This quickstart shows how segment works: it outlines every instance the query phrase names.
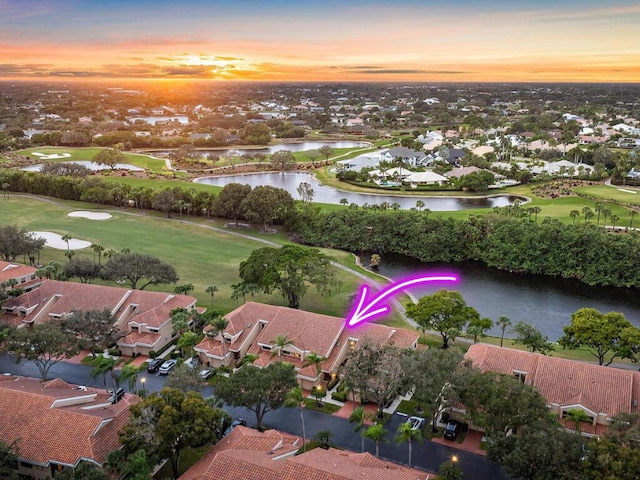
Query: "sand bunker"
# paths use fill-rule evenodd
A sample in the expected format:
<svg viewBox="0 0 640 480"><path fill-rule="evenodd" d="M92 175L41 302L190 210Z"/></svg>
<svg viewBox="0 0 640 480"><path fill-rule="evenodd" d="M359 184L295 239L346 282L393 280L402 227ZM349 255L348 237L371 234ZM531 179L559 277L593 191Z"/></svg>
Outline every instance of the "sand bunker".
<svg viewBox="0 0 640 480"><path fill-rule="evenodd" d="M76 250L86 248L90 246L91 242L75 239L73 238L69 240L68 247L66 241L62 240L62 236L58 234L52 232L40 231L31 232L35 238L44 238L46 245L52 248L63 250L69 249L70 250Z"/></svg>
<svg viewBox="0 0 640 480"><path fill-rule="evenodd" d="M70 153L52 154L46 154L39 152L32 152L32 155L38 157L43 160L47 160L60 159L72 157Z"/></svg>
<svg viewBox="0 0 640 480"><path fill-rule="evenodd" d="M112 218L111 214L104 212L79 211L74 211L67 214L68 217L84 218L92 220L106 220Z"/></svg>

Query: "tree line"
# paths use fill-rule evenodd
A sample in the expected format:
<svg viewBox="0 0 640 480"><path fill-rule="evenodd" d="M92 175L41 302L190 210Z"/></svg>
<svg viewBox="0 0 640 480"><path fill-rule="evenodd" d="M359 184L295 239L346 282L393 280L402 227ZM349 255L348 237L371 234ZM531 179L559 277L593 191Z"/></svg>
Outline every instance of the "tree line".
<svg viewBox="0 0 640 480"><path fill-rule="evenodd" d="M454 262L477 261L493 268L518 273L537 274L576 279L590 285L625 287L640 287L640 259L636 253L640 244L640 236L634 232L623 235L613 235L591 223L565 224L557 220L546 218L539 222L531 218L532 213L523 216L514 214L516 207L507 207L483 216L473 215L461 220L433 216L428 210L399 211L353 207L337 211L325 212L309 207L300 210L291 229L298 241L305 244L354 252L374 252L380 255L387 253L404 255L422 262Z"/></svg>
<svg viewBox="0 0 640 480"><path fill-rule="evenodd" d="M9 170L0 171L0 184L3 190L51 196L68 200L77 200L123 208L134 207L142 211L153 209L167 214L212 216L257 223L266 231L274 224L284 224L299 243L356 252L390 253L404 255L426 263L478 261L490 267L517 273L537 274L576 279L590 285L625 287L640 287L640 258L635 253L640 245L640 236L632 230L624 235L613 235L593 224L585 214L585 221L569 225L546 217L539 222L536 207L527 209L517 205L500 208L487 215L473 215L461 220L435 216L418 200L415 210L405 211L377 206L366 208L353 205L338 211L324 212L307 202L297 209L292 196L284 190L269 186L252 187L235 183L226 185L218 195L180 186L158 190L115 183L107 183L95 177L79 178Z"/></svg>

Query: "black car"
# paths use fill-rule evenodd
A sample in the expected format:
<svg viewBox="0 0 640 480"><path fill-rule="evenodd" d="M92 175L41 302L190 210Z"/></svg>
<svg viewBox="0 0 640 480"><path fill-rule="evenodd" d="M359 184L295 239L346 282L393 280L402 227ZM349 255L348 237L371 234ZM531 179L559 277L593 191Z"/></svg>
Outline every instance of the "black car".
<svg viewBox="0 0 640 480"><path fill-rule="evenodd" d="M224 436L228 435L235 427L239 425L246 426L246 422L245 420L240 418L241 419L234 420L231 424L225 431L223 435Z"/></svg>
<svg viewBox="0 0 640 480"><path fill-rule="evenodd" d="M153 373L157 372L164 361L162 358L155 358L150 361L147 366L147 370L149 373Z"/></svg>
<svg viewBox="0 0 640 480"><path fill-rule="evenodd" d="M450 440L455 440L460 432L461 425L458 421L453 420L448 422L445 428L444 434L444 438Z"/></svg>

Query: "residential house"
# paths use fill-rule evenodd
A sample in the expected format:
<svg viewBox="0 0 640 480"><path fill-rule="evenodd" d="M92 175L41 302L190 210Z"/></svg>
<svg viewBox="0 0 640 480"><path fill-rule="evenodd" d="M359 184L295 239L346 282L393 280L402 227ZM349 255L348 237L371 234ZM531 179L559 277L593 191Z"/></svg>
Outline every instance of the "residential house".
<svg viewBox="0 0 640 480"><path fill-rule="evenodd" d="M194 348L203 364L215 367L223 365L234 367L240 363L248 353L255 357L254 365L264 367L273 361L284 360L293 364L296 370L298 380L303 388L309 390L322 381L330 381L336 377L339 366L344 363L350 351L356 349L359 343L366 340L379 344L392 344L402 348L416 348L419 336L415 332L374 323L368 323L347 329L345 319L285 307L269 305L253 302L247 302L227 315L228 324L222 333L216 332L214 337L208 336ZM318 366L305 362L311 353L324 358ZM289 342L280 349L275 341L279 337L285 339ZM213 327L209 326L204 329L210 332Z"/></svg>
<svg viewBox="0 0 640 480"><path fill-rule="evenodd" d="M360 479L391 480L427 480L431 474L381 460L368 453L356 453L343 450L318 448L296 455L303 443L299 437L273 430L261 432L242 426L237 426L205 455L180 477L180 480L235 480L241 478L279 480L302 479L317 479L346 480Z"/></svg>
<svg viewBox="0 0 640 480"><path fill-rule="evenodd" d="M89 284L51 280L44 280L38 288L4 302L1 310L0 321L20 327L66 316L77 310L83 311L108 309L116 319L115 324L121 329L123 336L116 344L123 355L133 356L161 350L175 338L169 312L177 308L194 309L197 301L195 297L165 293Z"/></svg>
<svg viewBox="0 0 640 480"><path fill-rule="evenodd" d="M583 410L590 419L590 423L581 425L581 432L587 436L598 436L604 432L613 417L621 413L637 412L640 395L640 372L602 366L513 349L503 348L485 344L475 344L470 347L464 358L471 361L473 366L483 371L489 371L513 376L537 388L546 401L550 410L567 429L574 430L576 426L568 418L569 410L576 409Z"/></svg>
<svg viewBox="0 0 640 480"><path fill-rule="evenodd" d="M421 164L426 155L423 152L415 151L405 147L395 147L381 153L381 159L388 162L395 162L399 157L405 163L409 165L414 167Z"/></svg>
<svg viewBox="0 0 640 480"><path fill-rule="evenodd" d="M429 170L422 172L413 172L409 175L405 177L403 181L409 183L412 188L416 188L420 185L443 185L448 183L449 179L446 177Z"/></svg>
<svg viewBox="0 0 640 480"><path fill-rule="evenodd" d="M26 291L33 289L40 284L42 280L36 275L37 268L22 264L4 261L0 260L0 289L9 290L16 288Z"/></svg>
<svg viewBox="0 0 640 480"><path fill-rule="evenodd" d="M130 418L130 407L140 400L137 396L127 393L115 396L110 391L69 384L58 378L44 383L38 379L6 375L0 377L0 438L6 445L16 441L18 449L18 474L38 479L52 478L59 471L76 468L82 460L99 466L103 465L109 452L120 448L118 433Z"/></svg>

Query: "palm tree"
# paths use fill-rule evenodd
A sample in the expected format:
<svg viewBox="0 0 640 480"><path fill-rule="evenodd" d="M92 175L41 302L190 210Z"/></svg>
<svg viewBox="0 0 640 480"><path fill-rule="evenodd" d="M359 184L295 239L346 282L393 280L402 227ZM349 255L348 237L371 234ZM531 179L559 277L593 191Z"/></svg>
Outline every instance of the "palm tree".
<svg viewBox="0 0 640 480"><path fill-rule="evenodd" d="M501 349L503 346L503 342L505 331L511 324L512 323L508 317L503 315L501 316L500 316L497 322L496 322L499 327L500 325L501 330L501 334L500 345Z"/></svg>
<svg viewBox="0 0 640 480"><path fill-rule="evenodd" d="M600 225L599 224L600 216L603 211L603 204L597 201L594 207L594 208L597 215L597 221L596 226Z"/></svg>
<svg viewBox="0 0 640 480"><path fill-rule="evenodd" d="M69 241L73 238L68 234L64 234L66 235L62 236L62 240L66 242L67 246L67 251L71 250L70 249Z"/></svg>
<svg viewBox="0 0 640 480"><path fill-rule="evenodd" d="M347 198L341 198L339 203L344 206L345 206L349 203L348 202Z"/></svg>
<svg viewBox="0 0 640 480"><path fill-rule="evenodd" d="M288 338L286 334L284 335L278 335L275 340L270 341L272 342L274 350L271 355L272 356L278 355L278 357L281 357L283 348L289 345L293 345L293 341Z"/></svg>
<svg viewBox="0 0 640 480"><path fill-rule="evenodd" d="M126 364L121 368L120 378L123 379L128 380L128 385L130 393L135 387L137 395L137 376L139 371L137 366L131 364Z"/></svg>
<svg viewBox="0 0 640 480"><path fill-rule="evenodd" d="M615 231L617 221L619 220L619 216L615 214L613 214L610 216L610 220L612 224L612 227Z"/></svg>
<svg viewBox="0 0 640 480"><path fill-rule="evenodd" d="M94 379L102 374L105 388L107 387L106 376L110 372L113 382L114 390L117 388L119 381L118 377L114 374L114 368L118 362L114 358L110 357L105 357L101 355L96 361L93 368L90 372L90 376Z"/></svg>
<svg viewBox="0 0 640 480"><path fill-rule="evenodd" d="M218 289L216 285L210 285L206 288L205 292L211 295L211 304L213 310L214 302L214 296Z"/></svg>
<svg viewBox="0 0 640 480"><path fill-rule="evenodd" d="M534 220L536 224L538 215L541 211L541 207L537 206L533 206L535 207L531 207L531 210L534 214Z"/></svg>
<svg viewBox="0 0 640 480"><path fill-rule="evenodd" d="M306 433L304 417L303 413L304 401L304 397L302 389L299 385L287 393L286 398L284 404L285 407L297 407L299 408L302 427L303 447L303 452L307 451L306 450Z"/></svg>
<svg viewBox="0 0 640 480"><path fill-rule="evenodd" d="M224 331L228 325L229 321L225 318L220 316L218 316L209 322L209 323L213 328L208 331L207 335L211 337L215 337L220 333L223 350L223 356L226 356L226 341L224 335Z"/></svg>
<svg viewBox="0 0 640 480"><path fill-rule="evenodd" d="M186 284L182 285L179 285L174 288L174 293L177 294L182 294L187 295L194 290L194 285L192 284Z"/></svg>
<svg viewBox="0 0 640 480"><path fill-rule="evenodd" d="M582 213L585 219L585 224L589 222L587 221L592 218L594 215L594 214L590 207L586 206L582 208Z"/></svg>
<svg viewBox="0 0 640 480"><path fill-rule="evenodd" d="M314 388L316 385L317 377L320 376L322 369L321 363L326 360L326 357L320 356L313 352L307 355L306 355L302 365L304 367L311 365L315 365L316 373L316 379L314 382Z"/></svg>
<svg viewBox="0 0 640 480"><path fill-rule="evenodd" d="M395 439L398 444L406 442L408 443L409 453L408 464L411 468L412 458L412 444L413 440L415 440L422 444L422 434L420 429L413 429L411 423L407 422L402 422L397 430L397 435Z"/></svg>
<svg viewBox="0 0 640 480"><path fill-rule="evenodd" d="M181 335L183 331L189 328L188 322L189 318L189 314L184 311L177 311L171 315L171 319L173 328L174 335L176 334Z"/></svg>
<svg viewBox="0 0 640 480"><path fill-rule="evenodd" d="M633 220L634 217L637 213L638 212L634 210L630 210L629 212L630 218L630 222L629 226L630 230L632 228Z"/></svg>
<svg viewBox="0 0 640 480"><path fill-rule="evenodd" d="M421 210L425 207L425 203L421 200L417 200L419 201L416 201L416 207L418 210L419 211L423 211Z"/></svg>
<svg viewBox="0 0 640 480"><path fill-rule="evenodd" d="M379 457L379 444L385 435L386 431L382 423L375 423L367 428L367 429L361 433L364 437L369 439L375 442L376 451L375 453L376 457Z"/></svg>
<svg viewBox="0 0 640 480"><path fill-rule="evenodd" d="M579 210L571 210L569 215L573 220L573 224L575 225L576 218L580 215L580 214Z"/></svg>
<svg viewBox="0 0 640 480"><path fill-rule="evenodd" d="M354 410L351 414L348 419L350 423L356 423L356 427L354 429L355 433L363 430L367 416L363 406L360 406ZM364 452L364 440L365 436L361 433L361 451Z"/></svg>
<svg viewBox="0 0 640 480"><path fill-rule="evenodd" d="M94 253L94 262L97 253L98 263L99 265L100 263L102 253L105 249L106 248L98 244L92 244L91 247L93 249Z"/></svg>

